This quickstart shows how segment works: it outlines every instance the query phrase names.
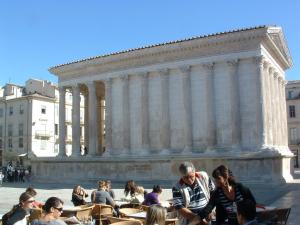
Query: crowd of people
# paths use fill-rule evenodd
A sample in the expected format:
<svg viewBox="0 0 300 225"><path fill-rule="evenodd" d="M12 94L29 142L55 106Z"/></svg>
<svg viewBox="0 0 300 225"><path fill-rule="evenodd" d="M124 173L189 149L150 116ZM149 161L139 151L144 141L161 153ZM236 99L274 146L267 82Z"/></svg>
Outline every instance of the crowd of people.
<svg viewBox="0 0 300 225"><path fill-rule="evenodd" d="M0 185L3 181L6 182L28 182L30 181L31 173L31 169L32 168L28 167L27 168L23 166L18 164L14 166L13 167L13 163L10 161L5 168L4 166L0 172Z"/></svg>
<svg viewBox="0 0 300 225"><path fill-rule="evenodd" d="M167 213L167 211L175 210L178 215L178 225L207 225L211 224L222 225L253 225L257 224L255 219L256 201L250 190L242 184L237 181L228 167L221 165L214 170L212 174L213 180L205 171L196 171L194 165L190 162L182 162L179 167L179 171L181 175L180 179L172 189L173 198L170 207L163 207L160 200L160 195L164 189L159 185L154 185L152 192L147 193L143 187L138 185L132 180L127 181L124 188L124 197L122 200L128 202L127 208L132 204L138 204L146 206L147 211L146 218L146 225L164 225ZM55 197L51 197L44 203L38 202L34 199L37 193L33 188L29 187L19 198L19 203L10 211L4 215L2 221L3 225L25 225L25 217L30 214L30 209L34 207L43 208L43 214L41 218L30 223L33 225L63 225L66 223L59 219L63 209L63 201ZM94 204L104 204L112 206L114 210L114 216L120 216L119 210L120 206L115 202L115 194L112 189L110 180L99 180L97 189L91 192L90 201L88 199L89 195L83 187L77 185L73 188L72 199L74 206L84 205L89 203Z"/></svg>

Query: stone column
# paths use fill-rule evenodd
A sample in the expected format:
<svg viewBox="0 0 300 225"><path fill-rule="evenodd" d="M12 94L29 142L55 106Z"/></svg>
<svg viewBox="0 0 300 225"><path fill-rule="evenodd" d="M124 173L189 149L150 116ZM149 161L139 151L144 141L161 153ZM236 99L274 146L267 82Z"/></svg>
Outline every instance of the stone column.
<svg viewBox="0 0 300 225"><path fill-rule="evenodd" d="M80 150L80 106L80 90L78 85L74 85L73 87L72 85L72 155L75 156L80 156L81 151Z"/></svg>
<svg viewBox="0 0 300 225"><path fill-rule="evenodd" d="M283 115L284 117L283 111L284 111L283 107L285 106L284 103L282 96L283 95L282 90L282 81L283 79L280 75L278 78L278 90L279 106L279 117L280 133L280 146L283 146L284 144L284 120Z"/></svg>
<svg viewBox="0 0 300 225"><path fill-rule="evenodd" d="M287 116L286 99L286 94L285 89L286 91L286 86L287 82L283 79L281 85L282 94L283 108L282 112L283 114L283 134L284 140L283 144L284 146L288 146L288 135Z"/></svg>
<svg viewBox="0 0 300 225"><path fill-rule="evenodd" d="M123 115L122 113L123 119L122 118L123 130L123 151L125 151L121 153L126 154L130 148L130 123L129 106L130 102L129 101L129 76L127 75L121 77L122 81L122 107Z"/></svg>
<svg viewBox="0 0 300 225"><path fill-rule="evenodd" d="M267 141L266 126L267 128L266 109L266 100L265 87L264 72L263 68L264 58L261 56L255 58L255 62L257 66L257 77L258 91L258 95L259 99L257 99L258 119L258 146L261 148L266 146Z"/></svg>
<svg viewBox="0 0 300 225"><path fill-rule="evenodd" d="M264 65L263 70L264 79L265 97L265 113L267 126L266 135L266 144L270 146L273 142L272 125L272 119L271 104L272 98L270 82L269 73L270 63L269 63L266 61L264 61Z"/></svg>
<svg viewBox="0 0 300 225"><path fill-rule="evenodd" d="M184 66L179 68L182 74L182 79L183 107L183 118L184 138L184 149L188 151L192 149L192 122L191 117L192 119L191 106L191 91L190 78L191 66Z"/></svg>
<svg viewBox="0 0 300 225"><path fill-rule="evenodd" d="M214 94L214 85L213 81L214 71L213 73L214 64L212 63L205 63L207 64L202 64L202 67L204 71L203 77L204 75L205 84L204 84L206 89L205 92L206 98L206 103L205 105L206 109L202 110L206 112L206 114L204 118L202 118L203 122L203 123L200 124L206 124L205 139L205 145L207 145L202 147L211 148L216 144L216 132L215 115ZM192 118L192 123L199 118Z"/></svg>
<svg viewBox="0 0 300 225"><path fill-rule="evenodd" d="M149 73L147 72L142 74L141 87L141 127L142 133L141 138L142 138L141 142L142 144L142 148L146 150L147 149L149 148L149 112L148 93L148 79Z"/></svg>
<svg viewBox="0 0 300 225"><path fill-rule="evenodd" d="M105 80L105 147L106 149L105 154L111 154L113 150L112 147L112 78L109 78Z"/></svg>
<svg viewBox="0 0 300 225"><path fill-rule="evenodd" d="M274 133L274 145L278 146L279 144L279 140L280 136L279 136L280 134L278 128L279 130L278 112L278 103L279 105L278 98L278 84L277 82L278 78L278 74L279 73L275 72L273 74L273 96L274 102L272 110L273 110L273 116L274 130L273 135Z"/></svg>
<svg viewBox="0 0 300 225"><path fill-rule="evenodd" d="M97 109L97 98L96 93L95 84L93 81L87 83L88 89L88 132L89 142L88 151L88 155L93 156L95 156L97 152L98 142L98 134Z"/></svg>
<svg viewBox="0 0 300 225"><path fill-rule="evenodd" d="M168 69L165 69L158 71L160 75L161 91L161 113L160 132L160 140L161 148L165 150L170 148L170 126L169 107L169 71Z"/></svg>
<svg viewBox="0 0 300 225"><path fill-rule="evenodd" d="M88 114L88 93L85 93L84 98L84 145L87 149L89 145L89 138L88 133L89 129L88 122L89 119Z"/></svg>
<svg viewBox="0 0 300 225"><path fill-rule="evenodd" d="M67 138L65 137L66 133L65 114L65 87L59 87L59 157L66 156L65 140Z"/></svg>
<svg viewBox="0 0 300 225"><path fill-rule="evenodd" d="M241 126L240 111L240 100L239 95L240 97L238 72L239 60L237 59L235 60L227 61L227 65L229 69L229 73L231 80L230 107L231 105L231 144L232 146L237 148L240 146L241 138L241 129L240 124Z"/></svg>
<svg viewBox="0 0 300 225"><path fill-rule="evenodd" d="M274 70L270 65L268 72L269 79L270 95L270 108L269 108L271 119L271 125L270 129L272 137L272 143L270 143L272 146L276 144L276 131L275 116L276 112L275 111L274 104L275 106L274 93L275 93L274 86L274 77L273 72L274 74Z"/></svg>

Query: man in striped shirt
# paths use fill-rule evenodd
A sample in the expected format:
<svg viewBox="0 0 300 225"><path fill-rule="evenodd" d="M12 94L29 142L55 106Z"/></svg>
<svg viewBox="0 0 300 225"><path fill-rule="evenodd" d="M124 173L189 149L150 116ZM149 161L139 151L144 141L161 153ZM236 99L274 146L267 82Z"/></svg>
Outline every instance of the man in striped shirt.
<svg viewBox="0 0 300 225"><path fill-rule="evenodd" d="M199 220L199 217L197 215L208 203L211 193L215 190L215 186L205 171L197 172L196 173L194 165L190 162L183 162L179 167L179 171L181 175L181 178L176 185L172 190L174 207L178 211L180 220L180 225L185 225L193 221ZM207 224L206 220L200 220L200 224Z"/></svg>

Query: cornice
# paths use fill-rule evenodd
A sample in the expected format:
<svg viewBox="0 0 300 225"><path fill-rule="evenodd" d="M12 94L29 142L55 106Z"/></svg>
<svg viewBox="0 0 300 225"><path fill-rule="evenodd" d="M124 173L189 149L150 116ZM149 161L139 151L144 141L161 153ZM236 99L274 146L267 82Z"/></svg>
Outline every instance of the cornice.
<svg viewBox="0 0 300 225"><path fill-rule="evenodd" d="M100 74L113 71L119 71L135 67L140 67L157 64L163 62L169 62L181 60L225 54L233 52L246 51L254 49L257 49L261 40L265 37L266 27L262 27L257 29L241 31L232 33L225 33L221 35L202 37L200 38L190 39L180 42L172 42L167 44L148 47L109 55L101 57L97 57L59 66L50 68L49 71L59 77L61 82L62 81L79 77L83 75L91 75Z"/></svg>

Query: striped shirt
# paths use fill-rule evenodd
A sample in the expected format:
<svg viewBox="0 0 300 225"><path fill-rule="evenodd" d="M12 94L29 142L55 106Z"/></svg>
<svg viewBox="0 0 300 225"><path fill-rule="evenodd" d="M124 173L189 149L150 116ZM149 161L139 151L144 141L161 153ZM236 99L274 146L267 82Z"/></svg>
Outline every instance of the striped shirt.
<svg viewBox="0 0 300 225"><path fill-rule="evenodd" d="M204 192L199 184L199 182L195 180L194 186L193 187L178 183L176 187L173 187L172 191L173 197L173 202L175 209L187 208L193 212L193 213L197 213L203 209L207 204L209 200L206 196ZM182 195L184 195L182 189L184 188L187 193L188 191L189 200L189 204L186 206L185 196ZM215 186L209 177L209 181L208 186L210 192L214 190ZM200 178L195 178L198 179Z"/></svg>

